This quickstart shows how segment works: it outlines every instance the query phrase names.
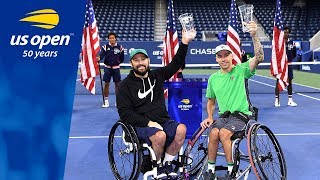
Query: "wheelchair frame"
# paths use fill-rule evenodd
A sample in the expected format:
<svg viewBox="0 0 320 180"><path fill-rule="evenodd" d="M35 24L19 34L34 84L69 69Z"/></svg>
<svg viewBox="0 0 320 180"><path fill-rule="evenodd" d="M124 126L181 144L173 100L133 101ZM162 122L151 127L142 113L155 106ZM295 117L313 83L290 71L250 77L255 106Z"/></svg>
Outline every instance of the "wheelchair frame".
<svg viewBox="0 0 320 180"><path fill-rule="evenodd" d="M247 179L252 169L258 179L287 179L287 174L285 160L279 143L274 135L269 128L264 125L252 120L248 124L245 130L237 132L231 137L232 141L232 155L234 166L231 175L231 179L238 179L242 178ZM155 180L157 175L156 157L154 152L150 146L145 143L141 144L132 126L120 120L113 126L110 132L108 146L108 153L110 165L113 173L116 179L138 179L141 171L143 151L147 150L151 158L152 169L144 173L143 179L147 179L151 176ZM203 179L202 174L206 171L207 157L207 152L208 136L210 128L204 129L200 127L188 141L186 149L181 148L177 160L172 163L176 165L175 171L180 173L180 179L188 179L192 176L196 179ZM133 154L133 161L130 175L122 177L121 173L122 171L121 166L117 167L115 158L114 149L115 132L119 125L122 127L122 132L119 132L120 136L125 147L118 152L119 157L126 155ZM260 135L263 139L263 136L268 137L276 151L276 157L273 157L272 151L266 154L260 154L260 146L256 144L260 139ZM275 160L274 159L279 161L280 171L272 175L265 173L263 163ZM239 148L239 145L243 138L247 138L248 155L244 154ZM242 170L239 169L241 161L245 161L250 164ZM216 166L216 170L226 170L226 167L220 166ZM257 130L262 130L267 134L257 134ZM226 156L223 152L218 151L218 156ZM194 157L192 153L199 156ZM277 178L273 176L280 176Z"/></svg>

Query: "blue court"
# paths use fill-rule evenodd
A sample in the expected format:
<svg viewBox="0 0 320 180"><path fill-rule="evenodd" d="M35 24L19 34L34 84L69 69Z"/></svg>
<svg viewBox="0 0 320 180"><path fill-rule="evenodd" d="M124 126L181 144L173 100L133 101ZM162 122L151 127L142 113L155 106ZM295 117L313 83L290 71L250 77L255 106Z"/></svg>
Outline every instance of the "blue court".
<svg viewBox="0 0 320 180"><path fill-rule="evenodd" d="M280 143L287 163L288 179L320 179L320 162L317 158L320 151L320 93L313 92L320 92L320 90L295 84L292 89L300 93L294 93L293 97L299 106L293 107L287 106L287 92L281 92L281 107L274 107L274 90L275 80L255 75L250 81L248 86L258 92L251 93L250 97L253 104L259 108L259 121L269 127L276 136ZM114 178L109 165L107 144L109 132L112 126L119 118L115 104L115 98L113 86L110 91L112 94L109 98L110 108L101 109L102 99L101 95L89 95L79 82L77 82L76 91L84 93L76 93L74 103L70 134L64 180L109 180ZM205 91L203 91L203 118L207 117L206 114L205 103L206 105ZM191 78L206 78L210 75L186 75ZM220 164L225 165L223 158ZM99 86L96 91L101 91ZM250 176L254 180L254 176Z"/></svg>

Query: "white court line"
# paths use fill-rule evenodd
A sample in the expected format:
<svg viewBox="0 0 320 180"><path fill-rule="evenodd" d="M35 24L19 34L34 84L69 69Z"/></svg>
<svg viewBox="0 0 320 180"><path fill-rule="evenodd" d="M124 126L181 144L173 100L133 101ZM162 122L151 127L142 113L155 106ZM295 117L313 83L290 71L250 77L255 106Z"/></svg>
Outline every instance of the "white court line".
<svg viewBox="0 0 320 180"><path fill-rule="evenodd" d="M274 134L277 136L319 136L320 134L320 133L287 133L283 134ZM69 137L69 139L107 139L110 137L108 136L71 136L73 137ZM120 138L123 136L116 136L114 137Z"/></svg>
<svg viewBox="0 0 320 180"><path fill-rule="evenodd" d="M295 93L298 95L302 96L315 100L320 101L320 99L318 98L317 98L307 95L300 93ZM258 81L250 79L248 80L261 84L271 87L276 88L274 87L276 86L272 85ZM315 89L320 90L320 89L312 87L299 84L296 85L298 85L306 87ZM260 77L268 78L270 77L261 76ZM292 84L297 84L295 83L294 83ZM286 88L285 91L287 91ZM272 79L271 77L270 79Z"/></svg>
<svg viewBox="0 0 320 180"><path fill-rule="evenodd" d="M319 90L320 90L320 88L312 87L307 85L303 85L298 83L293 83L293 84L305 87L314 89ZM255 76L257 76L269 79L275 80L275 78L273 78L265 76L255 74ZM271 87L275 87L276 86L272 85L260 82L262 83L260 84L263 84ZM250 79L248 80L260 83L259 81L255 81L255 80ZM80 77L79 79L76 79L76 81L80 81ZM96 81L99 81L97 78ZM299 94L298 92L297 94Z"/></svg>
<svg viewBox="0 0 320 180"><path fill-rule="evenodd" d="M293 83L293 84L305 87L312 88L313 89L320 90L320 88L312 87L307 85L303 85L298 83ZM264 76L255 74L255 76L257 76L269 79L275 80L275 78ZM270 85L272 87L276 87L271 85ZM248 79L251 80L253 79Z"/></svg>
<svg viewBox="0 0 320 180"><path fill-rule="evenodd" d="M289 134L274 134L277 136L316 136L320 135L320 133L291 133L293 134L287 133Z"/></svg>
<svg viewBox="0 0 320 180"><path fill-rule="evenodd" d="M69 137L69 139L102 139L109 138L109 136L72 136L74 137ZM116 135L115 137L117 137Z"/></svg>
<svg viewBox="0 0 320 180"><path fill-rule="evenodd" d="M320 99L318 98L317 98L310 96L300 93L295 93L297 94L301 96L302 96L313 99L319 101L320 101Z"/></svg>
<svg viewBox="0 0 320 180"><path fill-rule="evenodd" d="M315 100L320 101L320 99L318 98L317 98L307 95L300 93L295 93L298 95L308 98ZM248 80L251 81L261 84L274 88L276 87L273 85L272 85L258 81L251 79ZM320 89L318 88L313 87L309 86L296 83L293 83L293 84L309 88L315 89L320 91ZM273 79L274 81L274 78L263 76L259 75L255 75L257 76L269 79ZM78 81L80 81L80 79L75 80ZM286 89L283 90L287 91ZM98 81L97 78L96 81ZM293 92L294 94L294 91Z"/></svg>

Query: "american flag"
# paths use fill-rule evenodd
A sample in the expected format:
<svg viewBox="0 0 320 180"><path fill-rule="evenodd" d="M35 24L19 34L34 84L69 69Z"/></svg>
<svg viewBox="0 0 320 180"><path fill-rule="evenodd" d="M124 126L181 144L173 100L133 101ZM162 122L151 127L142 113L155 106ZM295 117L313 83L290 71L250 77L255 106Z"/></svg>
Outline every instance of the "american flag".
<svg viewBox="0 0 320 180"><path fill-rule="evenodd" d="M98 65L97 55L100 49L100 45L98 31L94 14L94 12L91 0L87 0L85 19L85 22L83 31L82 42L81 63L80 72L81 70L81 82L85 87L87 89L93 94L95 94L95 78L99 73L99 63Z"/></svg>
<svg viewBox="0 0 320 180"><path fill-rule="evenodd" d="M238 30L237 15L237 8L235 0L231 0L231 4L229 21L227 37L227 44L231 49L233 52L233 64L241 63L241 57L240 40L239 35L237 31Z"/></svg>
<svg viewBox="0 0 320 180"><path fill-rule="evenodd" d="M274 24L273 32L272 49L272 57L270 69L272 75L276 77L279 81L280 82L276 85L278 86L280 91L284 90L288 84L288 71L287 73L288 64L286 50L284 35L282 17L281 7L281 3L280 0L277 0L277 1Z"/></svg>
<svg viewBox="0 0 320 180"><path fill-rule="evenodd" d="M174 13L173 0L168 0L168 9L166 29L166 32L163 43L163 64L164 66L170 63L171 62L179 47L178 36L176 28L175 17ZM171 81L177 78L177 77L176 73L170 80ZM166 89L165 91L165 97L167 97L168 96L167 91Z"/></svg>

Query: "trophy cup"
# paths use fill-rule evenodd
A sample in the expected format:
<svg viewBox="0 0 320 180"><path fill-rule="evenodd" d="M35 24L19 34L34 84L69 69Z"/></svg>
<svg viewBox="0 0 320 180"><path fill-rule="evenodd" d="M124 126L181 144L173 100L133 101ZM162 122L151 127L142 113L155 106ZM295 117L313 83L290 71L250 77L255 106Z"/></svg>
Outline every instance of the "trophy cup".
<svg viewBox="0 0 320 180"><path fill-rule="evenodd" d="M183 29L186 29L187 36L190 37L195 37L197 32L193 31L190 30L194 30L194 22L193 15L190 13L186 13L184 14L183 14L179 16L179 20L181 24Z"/></svg>
<svg viewBox="0 0 320 180"><path fill-rule="evenodd" d="M238 7L239 9L241 19L242 27L243 32L249 32L249 28L246 27L247 23L250 23L248 22L253 21L253 8L254 8L252 4L245 4L243 5L242 5Z"/></svg>

